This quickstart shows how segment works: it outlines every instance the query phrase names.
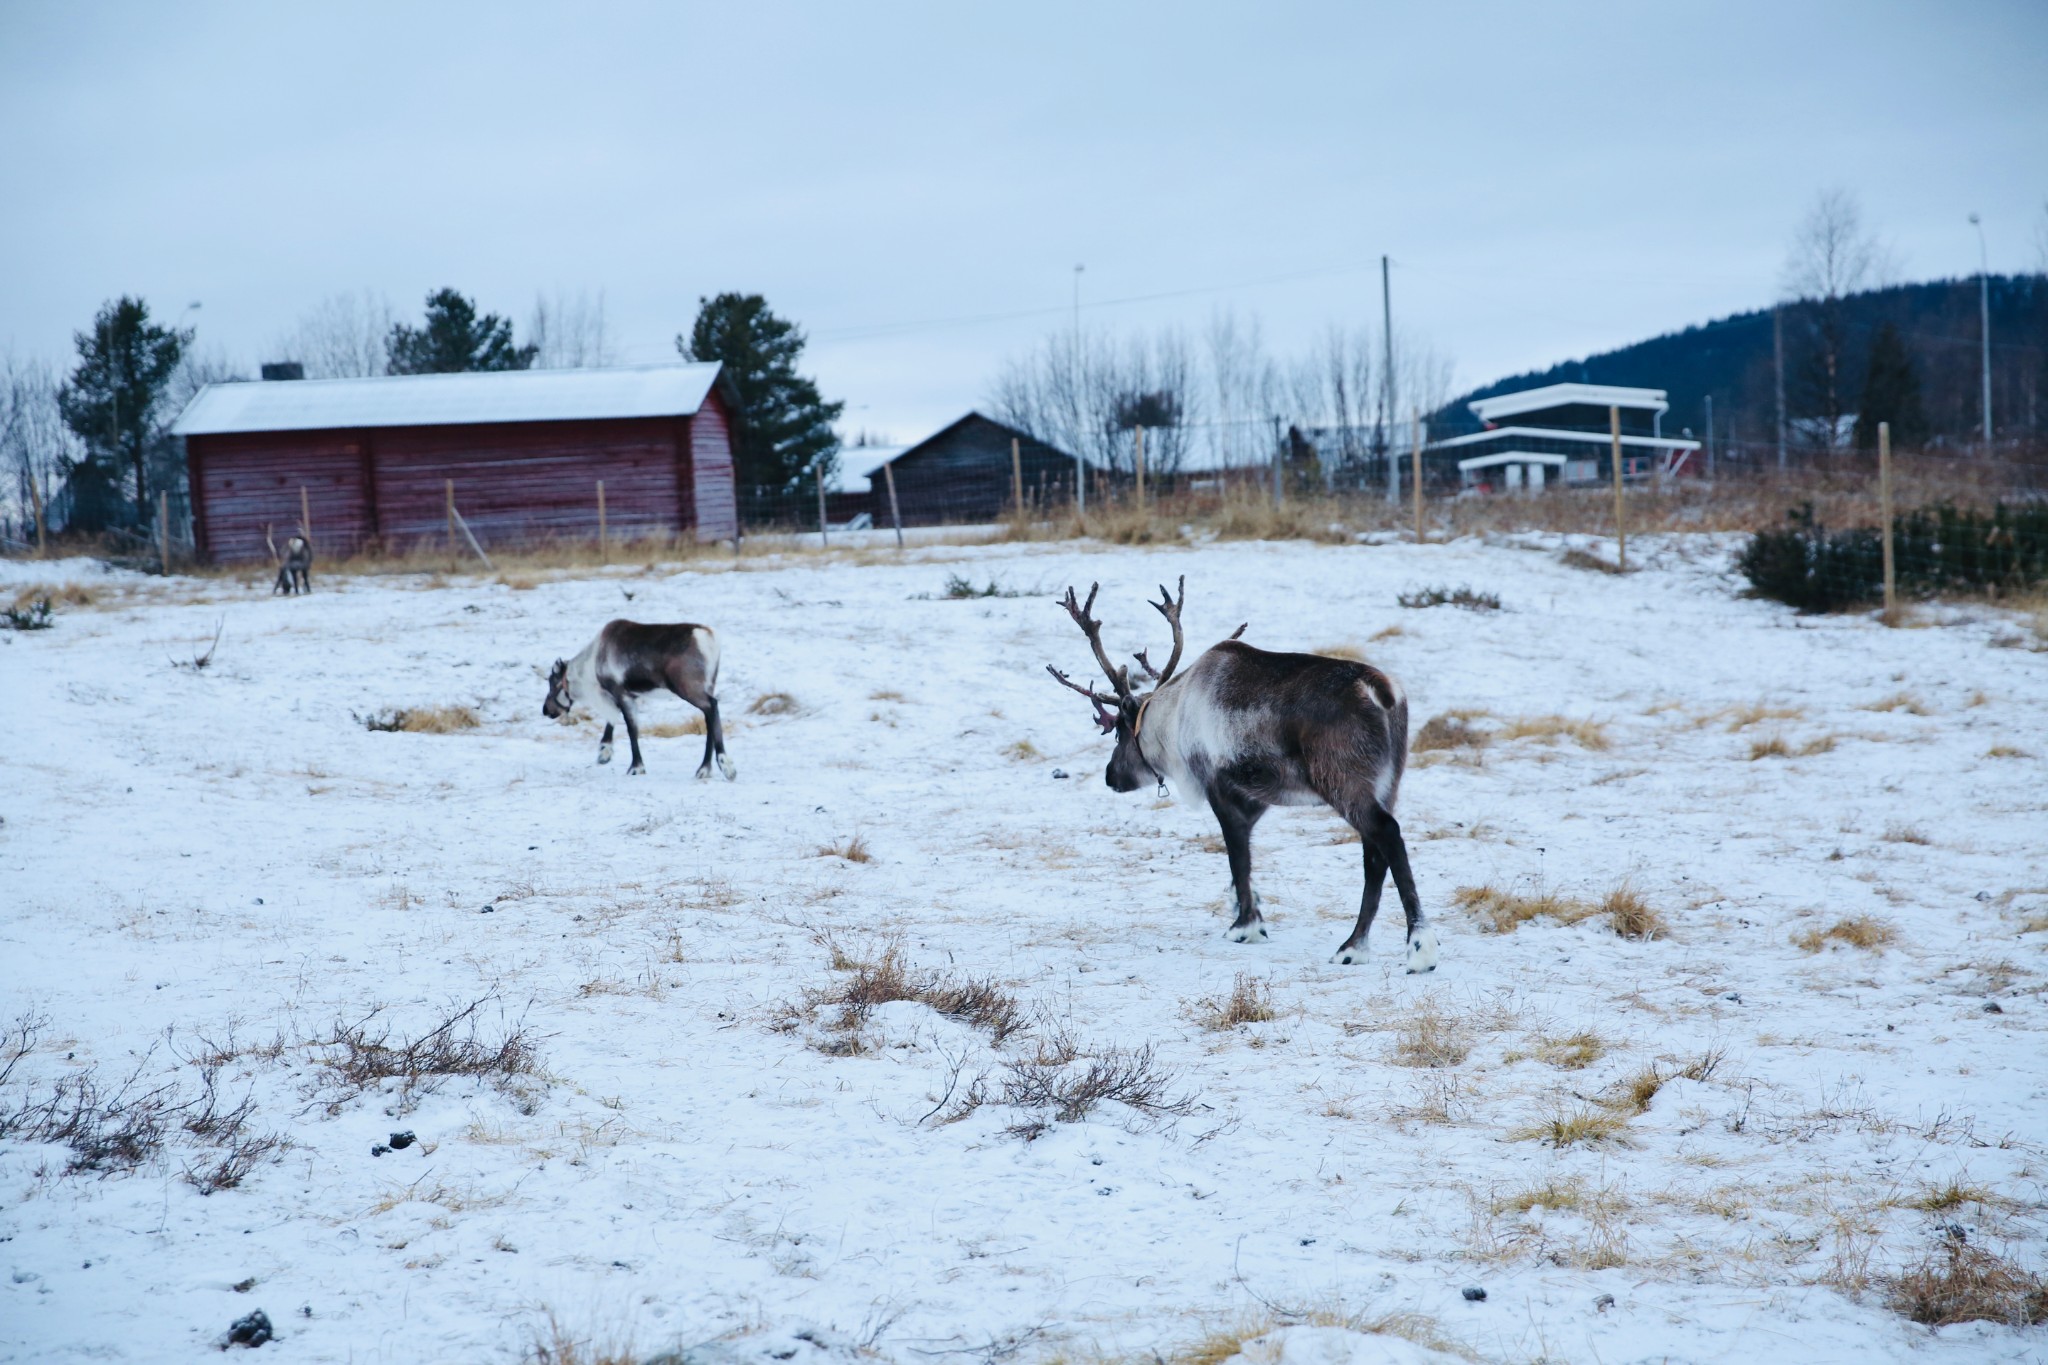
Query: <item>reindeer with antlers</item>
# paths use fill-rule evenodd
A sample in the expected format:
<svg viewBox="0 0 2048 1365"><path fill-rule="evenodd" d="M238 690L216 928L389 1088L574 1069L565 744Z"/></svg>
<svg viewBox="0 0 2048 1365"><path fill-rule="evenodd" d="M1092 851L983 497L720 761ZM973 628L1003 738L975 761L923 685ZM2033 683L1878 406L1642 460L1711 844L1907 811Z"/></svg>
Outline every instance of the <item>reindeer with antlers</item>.
<svg viewBox="0 0 2048 1365"><path fill-rule="evenodd" d="M1140 693L1131 681L1130 665L1112 665L1092 611L1099 583L1082 603L1071 586L1061 604L1086 636L1114 692L1102 693L1047 665L1057 682L1091 699L1101 731L1117 739L1104 779L1116 792L1135 792L1149 779L1163 787L1169 782L1184 797L1200 790L1220 823L1228 855L1237 915L1225 935L1234 942L1264 942L1268 936L1251 884L1251 831L1273 805L1328 805L1358 831L1364 847L1364 888L1356 926L1331 959L1340 965L1361 962L1387 874L1391 871L1406 918L1408 972L1431 972L1438 960L1438 940L1423 915L1394 808L1407 754L1407 705L1396 681L1367 664L1311 655L1264 651L1240 641L1244 626L1203 653L1184 673L1176 673L1183 651L1184 576L1177 597L1161 586L1162 600L1152 604L1172 627L1172 651L1163 669L1154 669L1144 650L1133 656L1152 690Z"/></svg>

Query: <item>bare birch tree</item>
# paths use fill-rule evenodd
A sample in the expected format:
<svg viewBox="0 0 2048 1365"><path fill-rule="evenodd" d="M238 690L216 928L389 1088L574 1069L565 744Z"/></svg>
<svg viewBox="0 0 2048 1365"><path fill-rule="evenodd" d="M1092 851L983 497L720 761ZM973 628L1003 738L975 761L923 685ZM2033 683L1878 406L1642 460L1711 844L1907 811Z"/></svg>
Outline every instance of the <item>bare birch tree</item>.
<svg viewBox="0 0 2048 1365"><path fill-rule="evenodd" d="M1865 226L1859 201L1843 188L1821 191L1796 231L1781 277L1784 294L1798 304L1798 317L1806 332L1807 354L1794 366L1806 408L1817 421L1813 434L1815 443L1832 450L1839 444L1850 388L1846 359L1851 340L1845 299L1854 293L1883 283L1893 270L1888 250Z"/></svg>
<svg viewBox="0 0 2048 1365"><path fill-rule="evenodd" d="M615 349L607 321L604 291L599 290L594 298L581 289L572 297L560 290L552 297L537 295L527 333L527 341L539 348L532 368L599 368L615 363Z"/></svg>
<svg viewBox="0 0 2048 1365"><path fill-rule="evenodd" d="M301 362L307 379L372 377L387 374L389 336L395 319L389 301L367 289L330 295L302 316L292 330L272 342L273 359Z"/></svg>
<svg viewBox="0 0 2048 1365"><path fill-rule="evenodd" d="M0 359L0 469L4 469L4 482L0 482L0 514L13 538L32 543L36 502L47 509L60 488L64 459L79 454L76 439L64 422L56 399L62 375L46 361L22 358L10 352Z"/></svg>

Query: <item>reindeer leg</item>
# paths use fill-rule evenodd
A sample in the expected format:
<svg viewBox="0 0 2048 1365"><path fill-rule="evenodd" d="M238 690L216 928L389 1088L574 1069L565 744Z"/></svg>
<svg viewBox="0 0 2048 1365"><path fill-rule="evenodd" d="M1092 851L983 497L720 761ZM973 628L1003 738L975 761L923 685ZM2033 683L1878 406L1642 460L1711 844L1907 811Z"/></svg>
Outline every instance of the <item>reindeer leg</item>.
<svg viewBox="0 0 2048 1365"><path fill-rule="evenodd" d="M1375 804L1361 833L1378 847L1387 861L1405 914L1407 934L1407 969L1410 974L1432 972L1438 963L1439 945L1435 931L1428 924L1421 907L1413 879L1404 840L1398 822L1392 814Z"/></svg>
<svg viewBox="0 0 2048 1365"><path fill-rule="evenodd" d="M1251 883L1251 832L1266 807L1255 800L1229 790L1220 782L1212 782L1208 793L1211 806L1220 824L1228 856L1237 915L1226 931L1226 938L1234 942L1265 942L1268 936Z"/></svg>
<svg viewBox="0 0 2048 1365"><path fill-rule="evenodd" d="M736 780L737 769L726 753L720 710L715 697L707 697L704 709L707 732L707 747L706 768L714 751L719 768L728 781Z"/></svg>
<svg viewBox="0 0 2048 1365"><path fill-rule="evenodd" d="M623 689L606 688L607 692L624 721L628 735L631 757L628 775L644 775L645 769L638 737L637 723Z"/></svg>
<svg viewBox="0 0 2048 1365"><path fill-rule="evenodd" d="M613 756L613 748L614 728L612 723L607 722L602 733L597 761L599 765L605 765L611 763Z"/></svg>
<svg viewBox="0 0 2048 1365"><path fill-rule="evenodd" d="M1331 960L1336 965L1353 965L1366 959L1368 934L1379 907L1388 868L1388 861L1376 843L1363 839L1364 885L1359 915L1353 932L1337 949Z"/></svg>

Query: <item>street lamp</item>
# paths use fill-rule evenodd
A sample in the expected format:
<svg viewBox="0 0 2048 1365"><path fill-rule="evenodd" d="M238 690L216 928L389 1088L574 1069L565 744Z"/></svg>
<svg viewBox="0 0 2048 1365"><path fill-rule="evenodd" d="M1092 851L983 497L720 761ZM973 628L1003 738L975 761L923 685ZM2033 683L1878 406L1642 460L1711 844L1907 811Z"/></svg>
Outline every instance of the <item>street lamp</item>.
<svg viewBox="0 0 2048 1365"><path fill-rule="evenodd" d="M1976 228L1980 244L1980 319L1982 387L1982 427L1985 446L1989 449L1993 438L1992 413L1992 387L1988 303L1988 254L1979 214L1973 211L1969 216L1969 222Z"/></svg>

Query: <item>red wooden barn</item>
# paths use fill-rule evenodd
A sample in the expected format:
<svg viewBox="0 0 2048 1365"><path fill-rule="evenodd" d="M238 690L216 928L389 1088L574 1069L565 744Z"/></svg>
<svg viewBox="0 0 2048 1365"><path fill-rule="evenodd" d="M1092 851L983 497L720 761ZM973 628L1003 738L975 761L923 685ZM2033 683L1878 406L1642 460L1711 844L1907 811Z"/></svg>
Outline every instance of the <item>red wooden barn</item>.
<svg viewBox="0 0 2048 1365"><path fill-rule="evenodd" d="M733 394L716 363L593 370L550 370L212 384L195 396L171 429L185 439L196 551L205 560L228 562L267 558L266 527L280 540L299 525L303 487L317 554L330 559L377 547L394 550L446 535L446 490L452 480L456 507L484 547L598 534L598 482L604 483L607 534L615 539L690 534L703 541L737 535L732 445Z"/></svg>

